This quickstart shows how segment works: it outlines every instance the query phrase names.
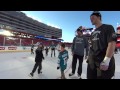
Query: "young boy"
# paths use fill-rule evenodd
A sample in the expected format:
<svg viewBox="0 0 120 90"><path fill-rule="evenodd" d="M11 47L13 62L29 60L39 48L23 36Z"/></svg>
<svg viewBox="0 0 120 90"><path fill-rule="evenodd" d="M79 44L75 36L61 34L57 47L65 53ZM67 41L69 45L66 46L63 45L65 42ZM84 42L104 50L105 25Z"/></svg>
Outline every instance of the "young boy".
<svg viewBox="0 0 120 90"><path fill-rule="evenodd" d="M37 46L39 47L36 49L36 53L35 62L36 62L32 71L30 74L30 77L33 77L34 75L35 70L36 72L37 67L39 67L38 70L38 74L43 73L41 72L42 66L42 59L44 59L44 57L42 52L43 48L42 50L42 45L41 44Z"/></svg>
<svg viewBox="0 0 120 90"><path fill-rule="evenodd" d="M59 58L58 63L58 67L56 68L61 70L61 79L67 79L65 77L64 70L66 69L67 65L67 61L69 57L68 55L68 51L66 50L65 49L65 44L61 44L61 50L58 57Z"/></svg>

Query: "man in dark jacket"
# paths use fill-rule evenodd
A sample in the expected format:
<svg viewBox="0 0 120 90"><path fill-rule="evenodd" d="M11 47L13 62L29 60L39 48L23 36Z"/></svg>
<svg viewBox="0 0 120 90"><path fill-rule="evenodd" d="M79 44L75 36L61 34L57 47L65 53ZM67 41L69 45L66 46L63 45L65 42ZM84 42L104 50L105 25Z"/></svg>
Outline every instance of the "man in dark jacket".
<svg viewBox="0 0 120 90"><path fill-rule="evenodd" d="M42 66L42 59L44 59L43 52L42 53L43 48L42 50L42 45L40 45L42 44L38 45L38 47L35 52L36 52L35 62L36 62L32 71L30 74L31 77L35 76L34 75L35 70L36 72L37 67L39 67L38 70L38 74L43 73L41 72Z"/></svg>
<svg viewBox="0 0 120 90"><path fill-rule="evenodd" d="M86 47L86 54L85 59L88 55L88 39L87 41L86 37L83 36L82 27L81 25L77 30L77 34L79 34L73 39L72 52L73 56L72 67L72 73L69 74L69 76L71 76L75 74L76 65L77 63L77 59L79 59L79 63L78 72L77 71L79 79L83 79L81 78L82 70L82 66L84 54L84 50Z"/></svg>
<svg viewBox="0 0 120 90"><path fill-rule="evenodd" d="M115 65L114 52L116 44L117 37L115 33L115 31L112 25L102 24L101 19L102 17L100 13L101 12L95 11L91 14L90 19L92 24L95 25L95 29L96 28L94 32L92 32L90 37L91 43L90 50L88 58L88 62L87 75L87 79L110 79L114 76L115 72Z"/></svg>

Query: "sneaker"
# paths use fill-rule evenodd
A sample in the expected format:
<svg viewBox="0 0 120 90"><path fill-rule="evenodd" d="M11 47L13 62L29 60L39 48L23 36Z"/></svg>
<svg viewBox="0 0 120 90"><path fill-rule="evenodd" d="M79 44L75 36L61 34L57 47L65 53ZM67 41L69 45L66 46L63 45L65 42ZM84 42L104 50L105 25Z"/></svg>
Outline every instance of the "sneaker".
<svg viewBox="0 0 120 90"><path fill-rule="evenodd" d="M75 73L70 73L69 76L73 76L74 74Z"/></svg>

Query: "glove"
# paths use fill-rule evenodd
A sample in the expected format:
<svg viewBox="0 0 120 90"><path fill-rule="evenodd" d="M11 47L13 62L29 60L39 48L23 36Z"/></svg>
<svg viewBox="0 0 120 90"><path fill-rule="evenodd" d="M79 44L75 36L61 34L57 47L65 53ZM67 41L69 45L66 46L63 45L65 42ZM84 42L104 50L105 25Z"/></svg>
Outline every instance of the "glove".
<svg viewBox="0 0 120 90"><path fill-rule="evenodd" d="M59 67L57 67L57 70L61 68Z"/></svg>
<svg viewBox="0 0 120 90"><path fill-rule="evenodd" d="M88 59L87 58L86 63L88 63Z"/></svg>
<svg viewBox="0 0 120 90"><path fill-rule="evenodd" d="M109 66L109 63L111 58L107 57L105 57L103 61L102 61L100 65L100 69L104 71L108 70Z"/></svg>

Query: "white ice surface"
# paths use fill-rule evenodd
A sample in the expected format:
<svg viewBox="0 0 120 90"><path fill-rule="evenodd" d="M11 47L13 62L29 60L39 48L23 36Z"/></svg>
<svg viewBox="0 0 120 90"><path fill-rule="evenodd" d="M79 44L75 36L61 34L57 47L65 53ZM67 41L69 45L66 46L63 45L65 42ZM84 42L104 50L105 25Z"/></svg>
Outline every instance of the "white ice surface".
<svg viewBox="0 0 120 90"><path fill-rule="evenodd" d="M14 53L0 53L0 79L32 79L28 76L29 74L32 70L35 63L34 61L35 55L31 55L30 52L20 52L16 53L12 52ZM34 75L34 78L39 79L59 79L60 75L60 71L56 69L57 67L57 63L58 57L57 59L58 53L56 50L56 57L52 57L51 59L51 52L48 53L50 54L46 57L44 52L45 60L43 60L42 67L42 72L44 72L40 75L37 74L37 69ZM67 75L71 72L71 66L72 58L70 50L68 50L69 52L69 57L68 66L65 72L66 78L68 79L76 79L77 77L77 69L76 67L76 72L75 76L74 76L71 78ZM120 79L120 54L115 54L116 65L115 78L116 79ZM87 67L86 61L84 59L83 65L82 78L85 79L86 79L86 75Z"/></svg>

